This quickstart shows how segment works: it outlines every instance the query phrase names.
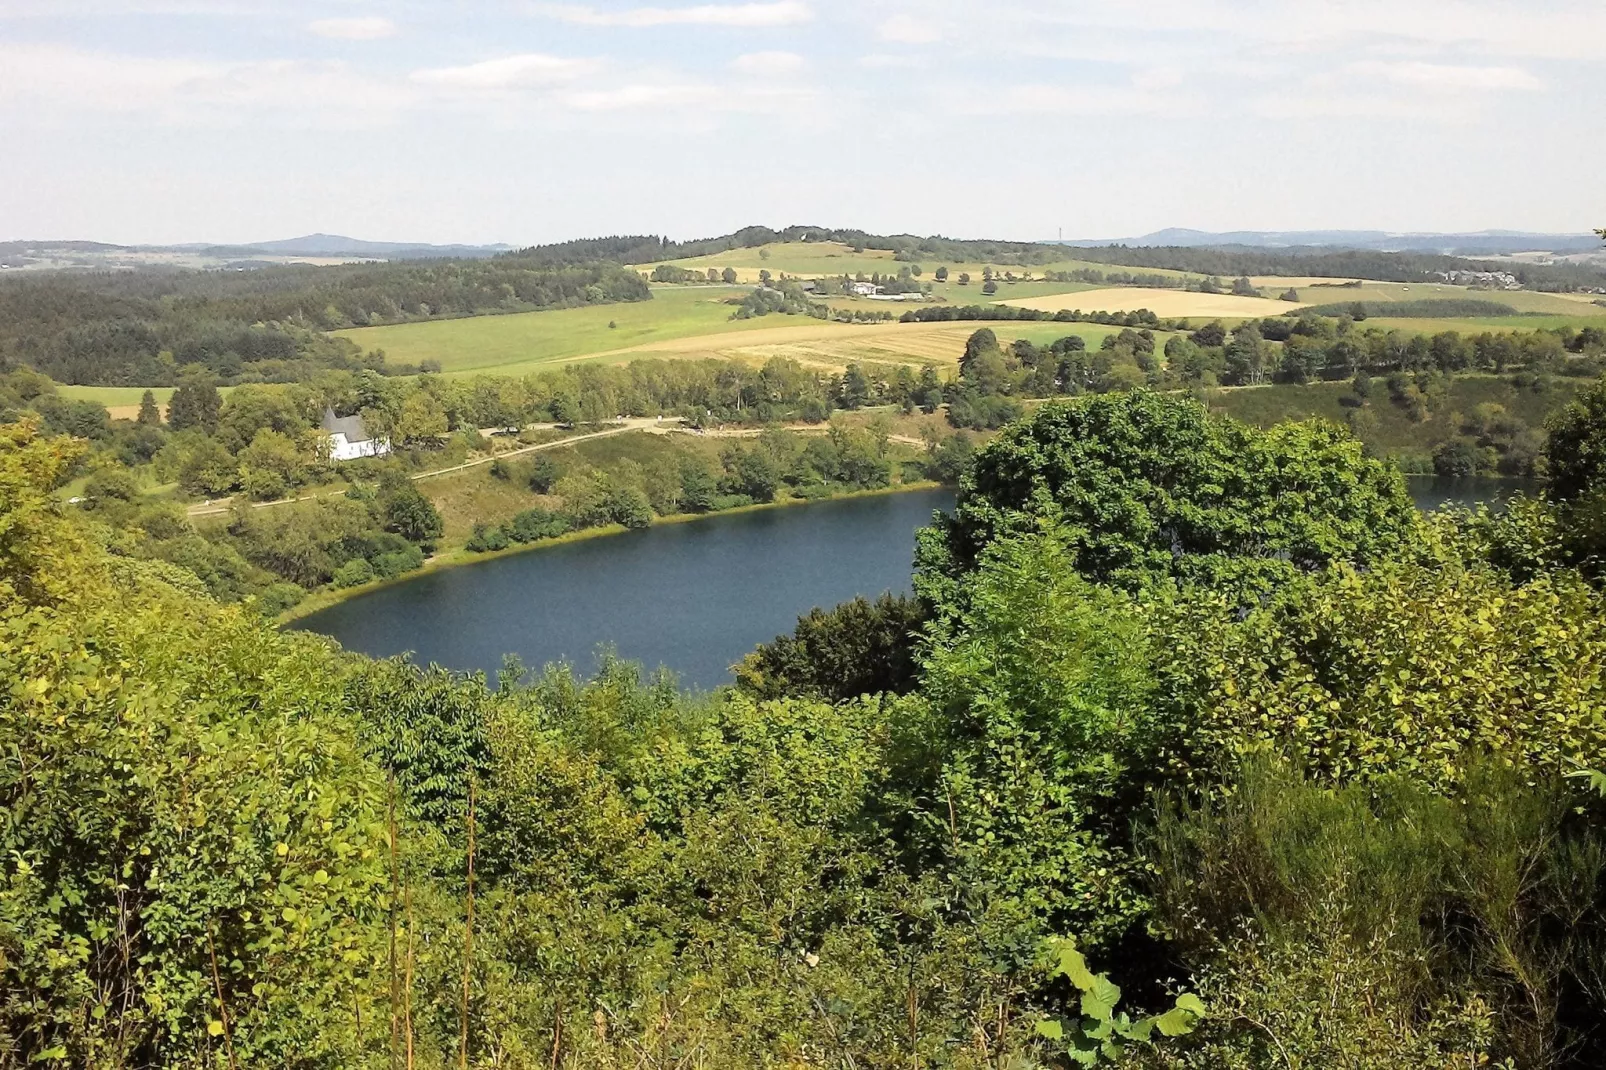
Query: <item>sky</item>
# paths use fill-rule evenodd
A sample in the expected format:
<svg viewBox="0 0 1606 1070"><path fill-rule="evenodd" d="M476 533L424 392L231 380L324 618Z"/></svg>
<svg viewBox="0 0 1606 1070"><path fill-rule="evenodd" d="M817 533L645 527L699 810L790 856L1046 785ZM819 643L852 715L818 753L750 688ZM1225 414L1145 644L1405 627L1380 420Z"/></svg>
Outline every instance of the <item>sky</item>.
<svg viewBox="0 0 1606 1070"><path fill-rule="evenodd" d="M91 239L123 243L249 242L323 231L376 240L522 244L625 232L701 238L755 223L1016 239L1128 237L1172 225L1206 230L1364 228L1397 231L1531 230L1574 233L1606 225L1606 9L1602 0L1095 0L792 0L551 3L525 0L0 0L0 239Z"/></svg>

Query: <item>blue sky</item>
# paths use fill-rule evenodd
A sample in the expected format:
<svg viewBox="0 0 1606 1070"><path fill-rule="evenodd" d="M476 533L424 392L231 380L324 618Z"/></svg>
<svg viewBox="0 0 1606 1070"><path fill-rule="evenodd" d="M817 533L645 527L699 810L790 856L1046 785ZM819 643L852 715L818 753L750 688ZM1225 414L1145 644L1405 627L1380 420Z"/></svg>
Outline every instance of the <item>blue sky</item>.
<svg viewBox="0 0 1606 1070"><path fill-rule="evenodd" d="M0 238L90 238L122 242L251 241L323 230L382 240L531 242L630 231L698 237L749 224L803 223L1007 238L1124 236L1173 225L1204 229L1581 230L1606 225L1606 7L1600 0L1343 0L1298 4L1257 0L922 0L908 3L783 0L725 3L368 2L355 0L0 0Z"/></svg>

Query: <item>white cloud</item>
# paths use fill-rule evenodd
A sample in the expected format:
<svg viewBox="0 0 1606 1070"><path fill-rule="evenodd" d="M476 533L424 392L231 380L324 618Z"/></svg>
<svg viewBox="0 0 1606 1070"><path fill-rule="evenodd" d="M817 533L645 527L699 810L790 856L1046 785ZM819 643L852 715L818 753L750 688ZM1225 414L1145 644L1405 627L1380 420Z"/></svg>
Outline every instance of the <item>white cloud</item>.
<svg viewBox="0 0 1606 1070"><path fill-rule="evenodd" d="M568 58L536 53L528 53L503 57L463 66L420 70L409 76L413 82L426 85L469 90L510 90L554 85L574 80L599 69L600 65L596 60Z"/></svg>
<svg viewBox="0 0 1606 1070"><path fill-rule="evenodd" d="M1351 65L1349 71L1362 79L1380 79L1402 85L1419 87L1430 90L1455 92L1512 90L1533 91L1543 89L1543 83L1528 71L1511 66L1466 66L1417 62L1392 62L1368 61Z"/></svg>
<svg viewBox="0 0 1606 1070"><path fill-rule="evenodd" d="M308 24L308 30L317 36L336 39L355 40L374 40L394 36L398 31L396 24L386 17L355 17L351 18L332 18L316 20Z"/></svg>
<svg viewBox="0 0 1606 1070"><path fill-rule="evenodd" d="M857 61L858 66L868 69L900 69L917 68L927 66L927 62L923 57L906 55L899 55L880 53L874 53L861 56Z"/></svg>
<svg viewBox="0 0 1606 1070"><path fill-rule="evenodd" d="M906 14L899 14L884 20L878 28L879 35L885 40L905 44L931 44L941 39L942 34L938 26L931 21Z"/></svg>
<svg viewBox="0 0 1606 1070"><path fill-rule="evenodd" d="M0 104L25 103L32 107L111 112L131 112L169 100L185 87L218 74L222 68L218 64L181 59L118 56L49 45L0 45Z"/></svg>
<svg viewBox="0 0 1606 1070"><path fill-rule="evenodd" d="M1198 106L1174 94L1155 92L1143 87L1095 86L1070 87L1052 84L1017 84L979 93L953 103L954 111L981 115L1076 115L1159 114L1177 116L1197 112Z"/></svg>
<svg viewBox="0 0 1606 1070"><path fill-rule="evenodd" d="M712 87L701 85L671 84L643 84L626 85L603 90L581 91L565 94L561 102L577 110L592 111L658 110L710 104L719 98L719 92Z"/></svg>
<svg viewBox="0 0 1606 1070"><path fill-rule="evenodd" d="M804 70L807 64L804 58L796 53L784 51L764 51L740 55L730 65L732 69L740 73L762 77L784 77L794 75Z"/></svg>
<svg viewBox="0 0 1606 1070"><path fill-rule="evenodd" d="M586 5L542 4L535 9L551 17L575 24L594 26L618 26L638 28L668 25L706 25L753 28L793 25L809 21L814 16L811 7L800 0L777 0L773 2L733 4L707 4L684 7L643 6L614 11L601 11Z"/></svg>
<svg viewBox="0 0 1606 1070"><path fill-rule="evenodd" d="M253 123L319 129L369 127L389 123L412 99L405 89L368 77L341 63L292 60L265 60L233 63L175 58L156 58L43 45L0 45L0 106L25 125L72 124L74 114L110 115L168 126L240 126Z"/></svg>

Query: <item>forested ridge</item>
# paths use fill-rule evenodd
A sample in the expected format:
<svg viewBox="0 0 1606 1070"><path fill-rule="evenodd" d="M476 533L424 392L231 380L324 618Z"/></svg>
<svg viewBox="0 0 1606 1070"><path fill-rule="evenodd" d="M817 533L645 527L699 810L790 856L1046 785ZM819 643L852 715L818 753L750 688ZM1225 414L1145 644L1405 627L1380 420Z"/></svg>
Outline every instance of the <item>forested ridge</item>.
<svg viewBox="0 0 1606 1070"><path fill-rule="evenodd" d="M112 527L53 498L84 444L25 419L0 434L0 806L0 1059L10 1064L122 1066L961 1067L1595 1067L1603 1060L1606 960L1606 635L1600 589L1606 490L1606 383L1594 383L1551 422L1544 495L1494 513L1417 515L1395 469L1328 422L1257 428L1211 414L1190 397L1137 390L1048 401L965 462L956 509L919 536L915 597L820 611L742 664L735 689L685 697L668 677L611 660L591 683L510 663L494 681L350 655L210 598L192 570L131 555Z"/></svg>
<svg viewBox="0 0 1606 1070"><path fill-rule="evenodd" d="M378 370L407 375L420 369L386 365L381 354L364 354L353 344L325 333L347 327L493 312L511 312L650 299L650 290L637 273L606 264L543 269L507 259L345 265L336 267L279 267L240 272L147 271L87 274L66 273L0 279L0 370L26 365L65 383L154 386L175 384L185 372L201 371L228 382L295 382L328 368Z"/></svg>

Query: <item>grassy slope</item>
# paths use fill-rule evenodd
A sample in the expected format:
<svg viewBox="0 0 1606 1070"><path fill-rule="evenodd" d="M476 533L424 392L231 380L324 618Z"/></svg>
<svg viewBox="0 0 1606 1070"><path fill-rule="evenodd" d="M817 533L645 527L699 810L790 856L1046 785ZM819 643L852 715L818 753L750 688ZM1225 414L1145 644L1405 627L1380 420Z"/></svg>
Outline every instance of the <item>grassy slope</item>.
<svg viewBox="0 0 1606 1070"><path fill-rule="evenodd" d="M410 363L437 359L446 373L486 371L514 364L525 370L657 341L763 327L764 320L731 321L732 307L722 302L746 291L737 287L655 287L652 301L589 306L582 308L476 317L354 329L337 332L365 349L382 348L391 360Z"/></svg>
<svg viewBox="0 0 1606 1070"><path fill-rule="evenodd" d="M1413 422L1403 408L1391 403L1384 381L1376 380L1366 408L1376 422L1365 436L1372 447L1387 455L1428 455L1439 442L1459 433L1462 418L1482 403L1498 403L1530 426L1541 427L1549 413L1570 400L1584 380L1555 378L1541 393L1515 388L1508 377L1469 375L1452 379L1447 399L1422 422ZM1205 400L1211 408L1264 428L1283 421L1320 417L1344 424L1354 410L1340 404L1339 399L1352 391L1348 381L1302 385L1283 384L1261 387L1230 388L1210 391Z"/></svg>
<svg viewBox="0 0 1606 1070"><path fill-rule="evenodd" d="M416 484L437 507L446 525L441 545L447 552L462 547L477 523L499 524L536 505L557 508L557 501L535 494L523 480L532 457L511 458L512 477L505 480L492 475L488 464L420 481ZM718 470L720 452L738 440L726 437L633 432L590 440L540 454L568 469L585 465L612 472L628 461L645 467L664 458L700 457L713 469ZM940 417L889 417L893 434L918 435L922 421L947 428ZM916 456L918 448L893 442L888 451L895 461ZM848 424L858 426L868 423L874 414L861 412L841 416Z"/></svg>
<svg viewBox="0 0 1606 1070"><path fill-rule="evenodd" d="M744 282L757 281L759 271L768 269L774 276L783 273L804 277L865 273L896 274L906 263L895 260L891 251L871 250L856 254L845 244L822 242L776 243L762 247L737 249L707 256L668 261L676 266L694 270L733 268ZM1129 269L1071 259L1027 267L999 266L999 271L1027 272L1040 277L1046 272L1090 268L1107 272L1125 270L1179 277L1189 277L1187 273L1160 269ZM938 266L947 266L954 277L965 271L973 276L973 289L979 287L984 264L977 262L960 263L933 258L919 261L924 270L923 280L930 279ZM1064 292L1064 284L1057 284L1060 288L1056 292Z"/></svg>
<svg viewBox="0 0 1606 1070"><path fill-rule="evenodd" d="M1480 300L1506 305L1521 313L1542 313L1547 315L1588 316L1594 311L1606 316L1606 308L1592 307L1589 303L1570 296L1526 291L1501 291L1479 290L1444 284L1377 283L1365 283L1359 288L1336 286L1309 286L1297 287L1301 302L1316 305L1340 304L1355 301L1371 303L1449 299Z"/></svg>
<svg viewBox="0 0 1606 1070"><path fill-rule="evenodd" d="M379 348L396 361L440 360L445 374L522 374L584 360L619 362L645 357L721 357L760 362L773 356L789 357L817 367L840 368L851 362L955 363L975 323L853 326L795 316L774 315L751 320L730 321L731 307L720 302L735 291L721 287L657 287L650 302L362 328L341 332L366 349ZM999 322L991 325L1005 343L1021 337L1040 343L1075 333L1095 347L1112 329L1097 326ZM901 312L903 307L890 303L836 301L837 306ZM967 303L984 301L974 285L954 300ZM1050 286L1063 292L1067 284L1019 284L1005 293Z"/></svg>

